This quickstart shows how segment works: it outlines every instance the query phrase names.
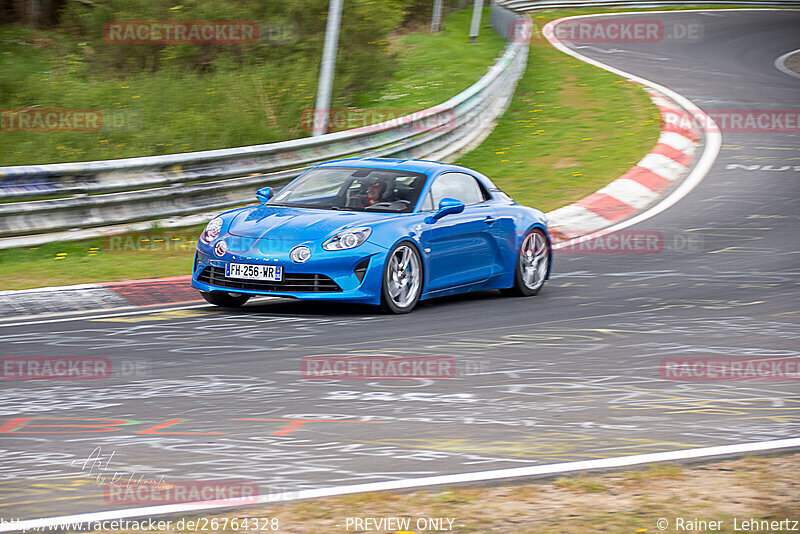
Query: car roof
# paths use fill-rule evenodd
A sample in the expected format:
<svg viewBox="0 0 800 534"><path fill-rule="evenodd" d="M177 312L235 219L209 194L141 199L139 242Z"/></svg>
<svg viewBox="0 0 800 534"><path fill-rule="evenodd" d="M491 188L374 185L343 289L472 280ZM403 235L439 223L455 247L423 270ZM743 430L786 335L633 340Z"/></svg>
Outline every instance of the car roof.
<svg viewBox="0 0 800 534"><path fill-rule="evenodd" d="M433 161L409 159L381 158L349 158L325 162L317 167L342 166L350 167L377 168L382 169L421 173L431 175L447 170L454 171L465 171L475 172L460 166Z"/></svg>

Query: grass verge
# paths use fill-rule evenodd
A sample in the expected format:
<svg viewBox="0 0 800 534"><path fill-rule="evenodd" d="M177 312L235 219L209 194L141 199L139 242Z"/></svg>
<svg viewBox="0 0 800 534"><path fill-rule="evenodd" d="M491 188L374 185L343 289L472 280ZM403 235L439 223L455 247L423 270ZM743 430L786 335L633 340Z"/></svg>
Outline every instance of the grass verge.
<svg viewBox="0 0 800 534"><path fill-rule="evenodd" d="M205 225L176 229L157 229L69 242L43 244L37 247L0 250L0 290L7 290L89 283L185 275L190 274L196 240Z"/></svg>
<svg viewBox="0 0 800 534"><path fill-rule="evenodd" d="M109 159L166 154L275 142L309 135L311 124L305 119L314 105L318 65L310 60L249 65L239 68L222 62L210 73L198 74L167 68L154 72L144 72L118 79L74 66L70 55L65 52L72 45L69 35L0 24L0 110L17 110L27 108L100 110L105 118L100 131L84 132L47 131L41 132L0 130L0 166ZM389 51L399 59L391 78L377 88L349 96L358 107L352 114L373 124L382 116L368 112L373 109L416 110L442 102L474 83L493 62L505 45L504 39L490 28L487 10L479 42L467 45L471 9L449 13L443 32L433 35L427 30L392 36ZM345 64L338 74L343 78L350 76ZM342 106L340 97L331 107ZM342 58L352 52L341 50Z"/></svg>
<svg viewBox="0 0 800 534"><path fill-rule="evenodd" d="M276 517L281 532L306 534L346 532L347 518L410 518L410 531L420 531L416 522L421 518L445 518L454 520L452 528L443 531L465 533L528 534L607 532L611 533L680 532L764 532L777 533L792 532L792 521L800 519L800 453L786 456L749 457L690 466L663 464L600 475L580 474L537 483L508 483L487 487L460 487L401 492L366 493L288 504L247 508L225 513L206 512L203 516L209 518L258 518L256 524ZM776 521L778 528L743 528L743 521ZM349 532L377 531L350 527ZM184 529L165 532L189 532Z"/></svg>
<svg viewBox="0 0 800 534"><path fill-rule="evenodd" d="M443 32L439 35L431 35L428 27L424 26L418 31L393 38L390 42L390 48L402 58L391 82L379 91L360 94L356 104L366 109L383 109L416 111L442 103L474 84L488 69L500 55L506 44L505 40L490 27L489 8L485 8L479 40L473 44L469 44L469 30L471 18L471 8L448 14Z"/></svg>

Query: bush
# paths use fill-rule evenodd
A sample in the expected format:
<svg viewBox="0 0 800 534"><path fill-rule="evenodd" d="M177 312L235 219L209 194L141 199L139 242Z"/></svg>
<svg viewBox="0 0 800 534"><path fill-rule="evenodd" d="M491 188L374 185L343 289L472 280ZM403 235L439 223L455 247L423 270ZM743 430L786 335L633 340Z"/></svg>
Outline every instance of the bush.
<svg viewBox="0 0 800 534"><path fill-rule="evenodd" d="M298 64L310 72L302 81L309 82L317 76L324 38L328 0L238 0L234 2L221 2L217 0L190 0L178 5L169 0L107 0L95 7L72 1L62 11L60 31L71 37L74 44L64 56L71 64L81 60L94 76L121 77L164 70L205 74L221 68L231 69L252 68L267 65L273 70ZM386 81L397 62L387 49L388 34L403 22L407 0L345 0L335 83L335 94L342 104L347 103L347 93L375 88ZM251 44L121 44L105 41L104 30L107 23L125 20L187 21L194 20L235 20L256 21L259 25L259 41Z"/></svg>

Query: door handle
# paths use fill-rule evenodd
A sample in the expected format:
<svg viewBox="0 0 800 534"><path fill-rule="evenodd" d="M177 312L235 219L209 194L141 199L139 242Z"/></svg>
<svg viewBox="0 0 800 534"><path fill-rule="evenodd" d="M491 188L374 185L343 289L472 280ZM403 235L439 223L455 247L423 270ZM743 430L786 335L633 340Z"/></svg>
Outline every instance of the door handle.
<svg viewBox="0 0 800 534"><path fill-rule="evenodd" d="M487 216L484 220L485 223L487 224L491 224L495 223L498 219L495 218L490 216Z"/></svg>

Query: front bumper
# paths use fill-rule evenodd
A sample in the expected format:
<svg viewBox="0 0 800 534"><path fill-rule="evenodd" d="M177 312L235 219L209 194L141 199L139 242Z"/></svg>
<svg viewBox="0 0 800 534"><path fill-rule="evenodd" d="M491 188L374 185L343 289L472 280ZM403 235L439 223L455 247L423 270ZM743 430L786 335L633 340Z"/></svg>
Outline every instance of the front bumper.
<svg viewBox="0 0 800 534"><path fill-rule="evenodd" d="M221 291L254 295L266 295L318 301L346 301L380 305L383 270L387 252L385 248L367 242L351 250L326 251L319 246L303 243L312 249L312 257L304 263L295 263L289 258L290 248L282 250L256 251L252 242L240 247L237 239L228 239L229 245L228 253L218 258L213 251L214 241L209 245L198 241L192 277L192 287L204 292ZM282 266L284 279L280 282L257 282L239 279L226 279L224 273L225 263L237 263ZM357 274L356 269L367 266L362 278Z"/></svg>

